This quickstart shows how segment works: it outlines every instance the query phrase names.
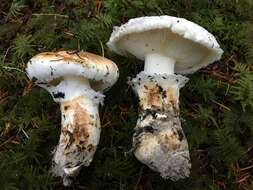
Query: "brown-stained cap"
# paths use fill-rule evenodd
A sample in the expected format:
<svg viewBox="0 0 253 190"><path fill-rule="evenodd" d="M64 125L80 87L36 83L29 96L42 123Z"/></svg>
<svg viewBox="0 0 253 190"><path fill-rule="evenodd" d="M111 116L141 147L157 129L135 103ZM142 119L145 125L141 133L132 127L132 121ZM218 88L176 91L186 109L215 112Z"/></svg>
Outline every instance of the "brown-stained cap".
<svg viewBox="0 0 253 190"><path fill-rule="evenodd" d="M39 82L48 82L60 77L69 76L80 76L85 78L89 80L93 88L97 90L103 91L111 87L117 80L119 75L118 68L116 64L110 60L104 57L87 52L67 51L59 51L57 52L46 52L40 53L35 56L28 62L26 71L29 78L34 79Z"/></svg>

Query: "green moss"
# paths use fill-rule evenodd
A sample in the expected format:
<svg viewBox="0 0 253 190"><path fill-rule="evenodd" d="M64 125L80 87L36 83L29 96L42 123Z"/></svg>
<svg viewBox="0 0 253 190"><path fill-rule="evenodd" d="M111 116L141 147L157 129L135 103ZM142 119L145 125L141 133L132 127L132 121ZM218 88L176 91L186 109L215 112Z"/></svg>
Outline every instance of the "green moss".
<svg viewBox="0 0 253 190"><path fill-rule="evenodd" d="M252 34L253 4L251 0L233 0L229 1L215 0L115 0L96 1L90 0L85 1L43 0L16 0L12 1L2 0L0 4L0 155L0 179L1 189L64 189L61 184L61 179L53 177L49 171L51 163L51 153L58 141L60 129L60 112L57 104L53 102L49 94L38 87L31 88L24 72L25 66L29 58L39 52L63 49L70 50L85 50L99 54L105 53L105 56L116 62L120 70L120 77L116 85L106 94L105 105L99 109L103 128L100 143L91 166L82 169L72 189L133 189L214 190L227 189L231 190L242 189L252 189L252 169L239 170L252 165L253 127L253 104L252 100L253 78L252 64L253 51ZM140 61L133 58L126 59L109 51L105 44L109 37L113 26L126 22L130 18L148 15L161 15L163 14L184 17L203 26L215 35L225 52L222 60L206 68L191 76L189 82L181 92L181 108L182 124L189 142L193 167L189 178L178 182L164 181L158 174L153 172L136 160L130 151L132 140L133 128L136 122L138 110L138 100L126 83L128 75L133 77L144 68Z"/></svg>

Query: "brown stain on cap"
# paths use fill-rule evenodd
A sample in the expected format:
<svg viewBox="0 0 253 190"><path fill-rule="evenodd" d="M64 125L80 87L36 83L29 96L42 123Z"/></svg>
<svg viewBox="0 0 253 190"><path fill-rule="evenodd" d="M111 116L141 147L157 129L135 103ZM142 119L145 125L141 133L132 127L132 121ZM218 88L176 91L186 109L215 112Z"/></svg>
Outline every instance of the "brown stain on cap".
<svg viewBox="0 0 253 190"><path fill-rule="evenodd" d="M92 88L95 81L94 89L99 91L103 91L111 87L117 80L119 76L119 71L117 65L112 61L104 57L91 53L87 52L69 51L60 51L56 52L43 52L36 55L28 62L27 67L35 71L30 78L38 76L43 82L47 83L51 80L57 77L57 78L67 76L79 76L84 78L90 80ZM72 72L72 69L68 68L73 66L76 70L80 70L77 72ZM45 63L45 68L44 65L41 74L39 67ZM57 76L54 75L55 71L57 74ZM63 72L58 72L60 70Z"/></svg>
<svg viewBox="0 0 253 190"><path fill-rule="evenodd" d="M110 66L110 65L114 65L115 63L108 59L104 57L91 53L87 52L69 51L59 51L57 52L43 52L35 56L35 58L47 59L53 61L62 60L67 63L64 64L68 64L70 63L75 64L81 64L87 66L87 64L103 65L104 64Z"/></svg>

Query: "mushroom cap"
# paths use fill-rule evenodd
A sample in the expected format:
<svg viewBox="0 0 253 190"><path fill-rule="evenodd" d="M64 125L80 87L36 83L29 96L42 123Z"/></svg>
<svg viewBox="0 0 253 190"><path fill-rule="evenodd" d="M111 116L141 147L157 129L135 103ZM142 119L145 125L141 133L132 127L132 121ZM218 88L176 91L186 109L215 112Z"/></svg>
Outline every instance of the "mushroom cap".
<svg viewBox="0 0 253 190"><path fill-rule="evenodd" d="M149 16L145 17L142 17L131 19L126 23L119 27L115 27L107 44L110 49L122 55L126 55L131 54L142 60L145 60L145 55L153 53L158 53L173 58L175 61L175 72L178 73L187 74L192 73L201 68L206 66L211 63L220 59L223 52L214 36L202 27L183 18L179 18L170 16Z"/></svg>
<svg viewBox="0 0 253 190"><path fill-rule="evenodd" d="M96 55L88 52L64 51L57 52L46 52L40 53L35 56L31 58L27 65L26 71L29 78L35 81L38 85L48 83L51 81L67 76L76 76L83 77L89 80L91 87L96 90L100 91L104 91L108 89L117 81L119 74L118 68L116 64L110 60L101 56Z"/></svg>

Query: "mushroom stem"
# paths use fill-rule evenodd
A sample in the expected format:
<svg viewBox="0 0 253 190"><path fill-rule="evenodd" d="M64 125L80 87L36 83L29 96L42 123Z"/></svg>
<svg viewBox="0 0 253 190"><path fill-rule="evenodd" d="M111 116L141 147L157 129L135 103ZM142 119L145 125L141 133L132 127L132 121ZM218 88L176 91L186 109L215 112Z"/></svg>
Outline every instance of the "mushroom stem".
<svg viewBox="0 0 253 190"><path fill-rule="evenodd" d="M53 98L55 102L62 102L74 99L74 98L82 95L85 93L93 92L93 91L90 86L90 84L88 80L82 77L72 76L64 76L66 77L57 78L51 81L46 85L45 84L39 85L49 91Z"/></svg>
<svg viewBox="0 0 253 190"><path fill-rule="evenodd" d="M144 70L146 73L153 74L169 74L173 75L174 73L174 67L175 61L174 59L164 55L156 53L150 53L145 56L145 61Z"/></svg>
<svg viewBox="0 0 253 190"><path fill-rule="evenodd" d="M190 172L189 170L191 166L187 141L181 126L179 115L179 90L189 79L180 75L150 75L145 72L142 72L130 82L134 90L139 97L140 103L139 101L140 110L133 138L133 145L134 153L137 159L159 173L164 178L169 178L174 181L188 176Z"/></svg>
<svg viewBox="0 0 253 190"><path fill-rule="evenodd" d="M59 142L54 152L52 170L54 175L63 177L63 183L66 187L71 184L71 178L77 175L82 166L89 166L92 160L99 142L100 134L100 122L98 108L100 101L104 96L92 90L89 86L88 82L77 77L66 77L59 84L50 90L56 102L60 102L61 116L61 133ZM56 92L64 94L64 99L60 97L55 97L53 92Z"/></svg>

